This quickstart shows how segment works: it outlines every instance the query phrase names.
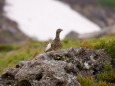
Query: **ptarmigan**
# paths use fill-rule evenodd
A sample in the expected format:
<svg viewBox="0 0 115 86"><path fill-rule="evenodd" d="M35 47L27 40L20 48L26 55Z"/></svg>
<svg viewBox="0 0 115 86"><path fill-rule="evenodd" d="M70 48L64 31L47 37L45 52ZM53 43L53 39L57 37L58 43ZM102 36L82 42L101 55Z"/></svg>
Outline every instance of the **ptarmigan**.
<svg viewBox="0 0 115 86"><path fill-rule="evenodd" d="M62 48L62 44L60 40L60 32L64 30L60 29L57 29L56 33L56 37L55 38L52 42L48 44L45 50L45 52L54 51L58 50Z"/></svg>

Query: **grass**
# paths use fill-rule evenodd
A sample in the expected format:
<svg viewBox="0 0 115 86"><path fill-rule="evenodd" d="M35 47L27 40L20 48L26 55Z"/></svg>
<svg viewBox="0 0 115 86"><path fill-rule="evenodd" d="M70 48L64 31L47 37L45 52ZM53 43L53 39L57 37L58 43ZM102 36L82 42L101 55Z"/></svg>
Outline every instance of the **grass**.
<svg viewBox="0 0 115 86"><path fill-rule="evenodd" d="M0 52L2 53L7 52L18 49L22 46L14 44L0 44Z"/></svg>
<svg viewBox="0 0 115 86"><path fill-rule="evenodd" d="M115 9L115 0L98 0L99 4L102 6L107 6L112 8Z"/></svg>
<svg viewBox="0 0 115 86"><path fill-rule="evenodd" d="M32 41L30 40L25 43L21 45L17 45L17 46L16 48L15 44L10 44L6 45L6 44L2 46L5 46L5 48L1 49L0 54L1 54L0 59L0 73L1 73L5 70L7 69L5 68L12 67L13 67L21 61L26 60L32 59L33 58L40 53L42 53L44 50L46 43L42 42Z"/></svg>
<svg viewBox="0 0 115 86"><path fill-rule="evenodd" d="M44 52L44 50L46 46L49 42L50 41L35 41L27 40L25 43L21 44L4 44L0 45L0 73L2 73L9 67L15 67L15 65L19 63L21 61L31 60L32 59L39 54ZM109 56L111 56L112 59L115 60L115 35L110 35L112 36L107 36L99 38L96 38L88 40L64 40L62 41L63 45L63 49L70 48L86 47L85 48L96 50L94 49L105 49L105 50ZM98 81L96 82L94 78L90 76L88 77L80 77L80 76L77 78L78 80L82 85L83 86L115 86L115 75L114 73L115 71L110 64L110 63L105 62L103 65L104 65L105 72L98 75Z"/></svg>

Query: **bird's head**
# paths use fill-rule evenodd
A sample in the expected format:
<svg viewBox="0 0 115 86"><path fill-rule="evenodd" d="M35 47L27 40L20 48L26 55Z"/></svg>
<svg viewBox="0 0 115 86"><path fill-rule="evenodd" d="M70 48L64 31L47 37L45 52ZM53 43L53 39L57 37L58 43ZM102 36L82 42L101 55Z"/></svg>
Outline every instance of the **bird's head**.
<svg viewBox="0 0 115 86"><path fill-rule="evenodd" d="M57 31L55 32L59 33L64 30L60 29L57 29Z"/></svg>

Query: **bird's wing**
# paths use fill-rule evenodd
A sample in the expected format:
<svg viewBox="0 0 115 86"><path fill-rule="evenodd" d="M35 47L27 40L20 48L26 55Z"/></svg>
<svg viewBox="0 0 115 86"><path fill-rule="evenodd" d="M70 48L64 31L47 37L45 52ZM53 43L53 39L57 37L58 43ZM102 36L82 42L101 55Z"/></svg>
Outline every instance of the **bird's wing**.
<svg viewBox="0 0 115 86"><path fill-rule="evenodd" d="M45 51L48 51L51 47L51 43L49 43L46 48Z"/></svg>

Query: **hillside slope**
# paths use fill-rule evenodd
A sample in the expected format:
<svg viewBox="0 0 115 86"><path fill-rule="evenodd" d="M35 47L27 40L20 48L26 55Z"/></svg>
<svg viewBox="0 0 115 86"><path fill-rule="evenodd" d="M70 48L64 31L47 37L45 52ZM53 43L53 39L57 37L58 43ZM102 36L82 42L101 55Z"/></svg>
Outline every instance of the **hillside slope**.
<svg viewBox="0 0 115 86"><path fill-rule="evenodd" d="M102 27L110 26L114 24L115 24L115 14L114 16L115 12L115 0L59 0L61 1L70 5L70 6L73 10L77 11L84 16L100 26L100 27L104 28Z"/></svg>
<svg viewBox="0 0 115 86"><path fill-rule="evenodd" d="M5 4L5 0L0 0L0 43L5 43L18 42L23 40L26 39L26 36L19 30L18 25L17 23L9 19L5 16L4 15L5 13L3 9Z"/></svg>

